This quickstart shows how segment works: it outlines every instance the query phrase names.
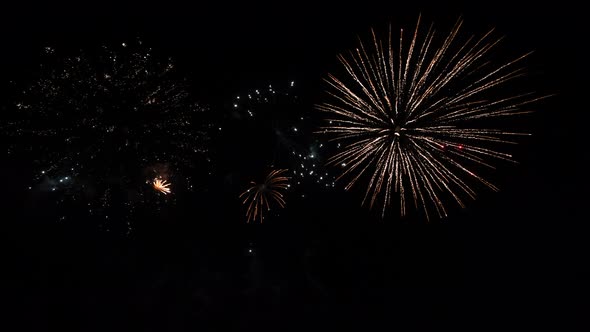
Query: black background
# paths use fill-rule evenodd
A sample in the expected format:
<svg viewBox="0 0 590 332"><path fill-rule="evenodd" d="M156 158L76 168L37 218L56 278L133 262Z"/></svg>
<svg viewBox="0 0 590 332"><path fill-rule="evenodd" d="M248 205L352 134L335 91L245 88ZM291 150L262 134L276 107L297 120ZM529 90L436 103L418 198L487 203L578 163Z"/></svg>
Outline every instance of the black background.
<svg viewBox="0 0 590 332"><path fill-rule="evenodd" d="M322 77L337 67L336 54L354 46L357 34L364 35L371 26L413 27L417 16L447 28L461 15L467 31L480 34L495 26L498 34L506 36L502 47L509 55L535 51L527 63L533 86L542 94L557 94L537 106L529 124L533 136L523 142L518 165L504 168L498 175L499 193L484 193L465 210L454 210L450 218L428 222L419 219L390 217L383 221L359 205L359 196L341 191L289 207L277 222L246 226L236 194L220 179L205 209L185 202L181 209L124 237L98 231L90 225L60 224L44 219L40 210L37 218L23 218L26 194L17 162L3 160L2 270L1 274L6 331L37 331L60 330L99 331L137 330L150 331L225 330L334 330L338 329L422 331L459 330L529 330L541 328L564 331L585 330L587 313L587 220L581 213L588 197L584 171L588 161L585 134L586 30L582 8L564 1L547 3L489 2L444 3L359 1L326 3L293 1L266 4L244 3L237 5L227 3L183 5L176 3L14 5L1 10L0 28L2 41L0 76L4 88L9 80L26 78L36 63L41 47L49 45L75 49L140 37L157 51L173 56L190 77L196 95L222 113L227 100L245 88L279 80L295 80L309 106L321 99ZM220 178L232 171L223 156L231 155L232 141L241 139L227 134L217 142ZM2 103L8 103L11 96L2 95Z"/></svg>

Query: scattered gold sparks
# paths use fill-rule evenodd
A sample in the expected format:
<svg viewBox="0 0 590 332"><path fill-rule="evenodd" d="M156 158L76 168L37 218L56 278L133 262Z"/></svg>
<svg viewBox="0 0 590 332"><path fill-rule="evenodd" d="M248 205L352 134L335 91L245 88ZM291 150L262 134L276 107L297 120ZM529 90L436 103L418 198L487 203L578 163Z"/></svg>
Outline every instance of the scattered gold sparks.
<svg viewBox="0 0 590 332"><path fill-rule="evenodd" d="M157 178L153 181L152 185L155 190L160 192L164 194L168 194L171 193L171 189L169 188L171 184L165 180L164 180Z"/></svg>
<svg viewBox="0 0 590 332"><path fill-rule="evenodd" d="M264 212L269 211L271 207L272 202L276 202L282 209L285 205L284 194L280 193L288 188L288 182L289 178L282 175L288 170L284 169L280 169L276 170L272 170L266 177L264 182L260 184L252 181L250 187L239 196L243 199L243 204L248 206L246 214L248 223L252 220L258 219L262 224L264 218Z"/></svg>
<svg viewBox="0 0 590 332"><path fill-rule="evenodd" d="M429 219L428 205L432 205L440 218L447 215L444 200L448 197L464 208L463 195L474 199L476 195L469 178L497 191L495 186L476 173L472 166L494 167L487 163L489 159L512 160L512 156L497 149L498 144L514 143L513 138L526 134L489 128L488 119L528 113L520 107L543 98L533 98L530 93L502 95L504 84L523 75L523 68L517 66L528 54L495 67L488 59L489 53L501 40L491 38L492 30L479 39L471 37L463 43L455 42L462 23L460 19L445 38L437 42L431 25L424 38L419 38L420 17L409 43L404 39L403 29L395 46L390 27L388 37L380 40L372 29L370 46L361 42L358 48L338 57L347 74L342 80L330 74L326 80L332 102L318 105L317 109L331 115L328 126L321 128L321 132L332 135L333 140L342 142L342 148L327 163L343 167L343 173L338 177L351 176L346 188L350 188L363 176L367 176L368 184L363 202L372 208L381 195L383 204L382 217L391 202L392 192L399 192L401 215L405 215L408 200L412 200L416 208L421 207Z"/></svg>

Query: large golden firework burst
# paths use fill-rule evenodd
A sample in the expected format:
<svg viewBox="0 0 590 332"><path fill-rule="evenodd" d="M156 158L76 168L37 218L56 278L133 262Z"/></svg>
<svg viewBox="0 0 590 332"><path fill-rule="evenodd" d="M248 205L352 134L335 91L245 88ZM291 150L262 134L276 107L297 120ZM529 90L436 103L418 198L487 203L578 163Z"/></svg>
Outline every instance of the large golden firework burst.
<svg viewBox="0 0 590 332"><path fill-rule="evenodd" d="M328 162L343 167L342 177L348 177L347 190L365 175L368 182L363 204L368 201L371 209L377 201L382 201L382 217L395 191L400 195L401 216L405 215L409 199L429 217L429 206L433 206L440 218L447 215L444 201L447 197L464 207L463 197L476 198L474 183L480 183L494 190L498 189L475 171L481 166L492 167L491 160L512 160L512 156L501 148L519 136L527 134L489 127L489 118L500 118L528 112L521 107L542 98L535 98L532 93L514 93L502 88L510 81L523 75L522 61L528 54L495 66L489 55L501 40L492 36L493 29L479 38L471 37L460 42L456 41L463 21L458 20L448 35L439 40L431 25L423 38L419 38L420 17L411 38L407 42L401 29L398 41L394 42L390 26L388 36L382 39L371 29L371 43L359 42L358 48L338 57L346 72L340 79L330 73L326 80L331 101L316 106L328 115L328 125L320 129L343 146Z"/></svg>

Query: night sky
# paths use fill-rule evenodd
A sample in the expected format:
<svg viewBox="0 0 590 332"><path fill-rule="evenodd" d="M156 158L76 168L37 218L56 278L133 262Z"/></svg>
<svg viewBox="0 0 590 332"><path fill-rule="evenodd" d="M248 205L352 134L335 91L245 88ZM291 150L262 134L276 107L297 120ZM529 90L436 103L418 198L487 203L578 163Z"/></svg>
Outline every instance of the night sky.
<svg viewBox="0 0 590 332"><path fill-rule="evenodd" d="M125 204L118 201L107 226L80 209L56 207L53 195L30 189L36 167L28 154L14 153L15 136L4 132L0 156L4 187L2 194L2 297L5 331L73 330L78 331L253 331L268 330L287 331L355 329L364 331L533 330L583 331L588 329L587 219L582 212L587 196L585 128L585 24L582 9L562 1L546 5L540 2L431 3L362 1L349 4L293 1L259 4L184 5L168 3L112 5L17 5L1 10L0 104L2 127L11 121L18 93L35 79L45 46L73 55L81 49L91 56L102 46L140 41L162 60L171 57L192 98L208 110L198 122L206 125L208 140L201 141L211 162L175 173L194 180L194 189L172 193L169 200L139 204L133 217L123 214ZM345 191L343 181L329 187L307 176L286 192L286 207L270 214L263 224L246 222L245 209L238 197L253 179L262 179L271 168L294 168L293 151L305 151L327 140L313 133L323 117L313 106L323 102L326 74L341 71L336 55L356 46L358 36L367 36L371 27L414 28L418 15L444 32L461 16L464 21L463 33L481 35L494 26L496 36L505 36L497 52L508 58L535 51L525 62L528 75L520 84L540 95L554 95L532 105L533 113L510 124L532 134L511 150L517 163L501 163L489 178L501 191L478 188L478 199L467 201L465 210L449 203L449 217L427 219L413 208L403 219L395 208L381 218L380 210L361 206L364 186ZM268 103L238 104L236 97L270 88L280 95ZM338 168L318 165L328 181L341 172ZM161 142L157 139L143 141L146 155ZM169 154L188 156L174 141ZM250 120L245 109L254 109L256 116Z"/></svg>

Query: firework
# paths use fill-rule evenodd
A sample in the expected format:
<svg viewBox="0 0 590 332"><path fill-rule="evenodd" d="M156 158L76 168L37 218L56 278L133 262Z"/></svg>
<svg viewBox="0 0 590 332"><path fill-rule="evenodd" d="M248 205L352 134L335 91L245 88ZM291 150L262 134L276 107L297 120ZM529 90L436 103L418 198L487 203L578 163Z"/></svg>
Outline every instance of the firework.
<svg viewBox="0 0 590 332"><path fill-rule="evenodd" d="M189 94L187 81L176 72L173 60L156 57L149 48L136 41L73 54L62 54L51 46L45 49L39 74L32 84L28 84L14 105L15 121L3 128L18 146L26 146L34 163L35 173L30 185L34 190L47 191L50 187L59 203L71 202L85 206L90 215L104 217L108 214L129 214L137 205L152 206L146 202L155 196L146 194L144 183L155 177L145 173L156 165L163 165L174 173L177 188L182 184L188 191L192 186L188 174L196 170L208 169L208 139L212 126L205 116L207 108L196 102ZM62 208L64 216L71 209Z"/></svg>
<svg viewBox="0 0 590 332"><path fill-rule="evenodd" d="M307 194L322 189L331 188L335 185L334 176L330 174L324 165L324 146L313 133L316 127L314 117L310 115L301 98L296 81L272 82L274 83L243 91L232 99L229 112L231 119L238 122L233 129L228 131L241 138L240 143L249 151L248 156L253 159L262 160L267 164L267 157L272 156L270 164L289 169L289 174L292 180L289 185L289 190L297 193L296 197L303 198L312 196ZM249 135L255 131L258 135ZM313 191L306 190L314 187Z"/></svg>
<svg viewBox="0 0 590 332"><path fill-rule="evenodd" d="M284 169L280 169L276 170L272 170L266 177L264 182L259 184L253 181L251 183L250 187L239 196L243 199L243 204L248 206L246 214L247 218L247 222L258 219L262 223L264 219L264 213L269 211L271 209L271 205L275 203L282 209L285 205L285 200L282 192L288 188L288 182L289 178L283 175L288 170Z"/></svg>
<svg viewBox="0 0 590 332"><path fill-rule="evenodd" d="M232 118L239 119L258 119L269 116L274 117L282 112L288 112L291 110L285 110L284 107L291 108L298 103L298 96L295 81L279 84L272 84L254 89L250 89L236 96L232 101L231 106L232 110L231 114Z"/></svg>
<svg viewBox="0 0 590 332"><path fill-rule="evenodd" d="M152 185L155 190L160 192L166 195L167 194L171 193L170 184L165 180L160 179L156 178L153 182Z"/></svg>
<svg viewBox="0 0 590 332"><path fill-rule="evenodd" d="M492 30L479 38L469 37L463 42L457 41L462 21L458 21L449 34L439 42L431 25L423 38L419 38L420 24L419 20L408 43L401 29L399 40L393 40L390 26L388 37L381 39L372 29L370 43L359 42L358 48L338 57L345 70L342 79L330 74L326 80L332 101L317 105L319 110L329 114L328 124L320 130L344 146L327 163L343 168L340 178L349 177L347 190L364 177L369 181L362 204L368 203L371 208L378 202L382 202L382 217L391 203L392 193L399 193L401 216L405 215L409 199L413 201L415 207L423 210L429 219L429 208L433 206L439 217L447 216L446 199L452 200L464 207L463 197L476 198L474 183L480 183L494 190L498 189L475 170L483 166L492 168L492 160L512 160L512 156L501 148L526 134L489 127L492 118L498 119L528 112L523 106L540 99L529 93L515 94L505 89L507 83L523 75L522 61L527 54L496 66L489 58L490 53L501 40L492 38Z"/></svg>

